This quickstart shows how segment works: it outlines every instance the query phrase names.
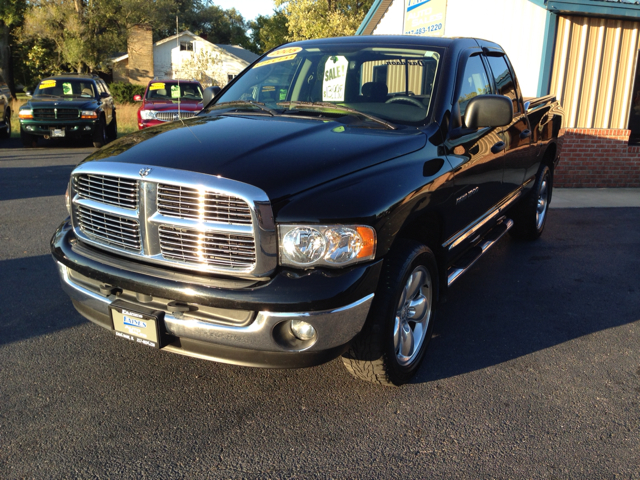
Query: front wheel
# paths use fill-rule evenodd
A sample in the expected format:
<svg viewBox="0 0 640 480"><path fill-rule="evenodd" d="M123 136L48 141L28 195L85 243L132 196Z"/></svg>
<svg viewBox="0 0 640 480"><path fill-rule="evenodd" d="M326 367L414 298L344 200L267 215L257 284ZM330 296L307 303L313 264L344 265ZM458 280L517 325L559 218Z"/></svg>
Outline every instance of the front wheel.
<svg viewBox="0 0 640 480"><path fill-rule="evenodd" d="M113 117L111 122L107 128L107 136L109 141L113 141L116 140L117 136L117 122L115 113L114 112Z"/></svg>
<svg viewBox="0 0 640 480"><path fill-rule="evenodd" d="M9 138L11 135L11 113L9 109L7 109L4 120L5 126L5 128L1 129L0 130L0 138Z"/></svg>
<svg viewBox="0 0 640 480"><path fill-rule="evenodd" d="M552 190L552 177L551 172L548 166L543 165L538 174L533 188L528 197L521 202L514 214L514 227L508 231L513 238L524 240L534 240L540 237L545 227Z"/></svg>
<svg viewBox="0 0 640 480"><path fill-rule="evenodd" d="M343 361L348 371L358 378L381 385L398 386L409 382L419 368L432 335L435 305L438 295L438 273L436 260L432 252L425 246L417 242L406 240L398 240L385 261L382 274L370 313L364 328L352 343L349 350L343 355Z"/></svg>
<svg viewBox="0 0 640 480"><path fill-rule="evenodd" d="M95 148L99 148L103 146L108 142L107 133L107 129L104 118L103 116L98 122L95 127L93 135L93 144Z"/></svg>

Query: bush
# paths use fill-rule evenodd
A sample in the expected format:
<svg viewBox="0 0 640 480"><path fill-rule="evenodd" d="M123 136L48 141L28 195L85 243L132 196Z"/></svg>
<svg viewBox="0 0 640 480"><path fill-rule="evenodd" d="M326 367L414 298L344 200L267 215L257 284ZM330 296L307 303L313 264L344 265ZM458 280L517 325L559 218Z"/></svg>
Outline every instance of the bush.
<svg viewBox="0 0 640 480"><path fill-rule="evenodd" d="M109 85L109 89L116 103L133 103L133 95L144 95L146 87L142 85L131 84L127 83L112 83Z"/></svg>

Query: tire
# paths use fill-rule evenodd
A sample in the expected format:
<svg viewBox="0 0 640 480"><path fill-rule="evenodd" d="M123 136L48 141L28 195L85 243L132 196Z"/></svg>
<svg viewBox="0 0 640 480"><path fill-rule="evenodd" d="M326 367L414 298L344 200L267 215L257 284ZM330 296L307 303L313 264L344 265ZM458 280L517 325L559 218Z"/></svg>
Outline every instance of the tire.
<svg viewBox="0 0 640 480"><path fill-rule="evenodd" d="M517 206L513 216L514 225L509 231L510 235L515 239L532 241L540 237L544 229L548 215L549 202L551 198L553 185L553 179L551 171L547 165L542 165L533 188L526 198Z"/></svg>
<svg viewBox="0 0 640 480"><path fill-rule="evenodd" d="M117 136L117 124L116 115L114 111L113 117L111 122L108 126L107 129L107 133L108 141L110 142L116 140Z"/></svg>
<svg viewBox="0 0 640 480"><path fill-rule="evenodd" d="M27 133L22 129L20 131L20 135L21 141L22 143L25 148L33 148L37 147L37 145L38 139L36 135L29 134Z"/></svg>
<svg viewBox="0 0 640 480"><path fill-rule="evenodd" d="M11 110L7 109L4 120L5 126L7 127L0 130L0 138L5 139L10 137L11 135Z"/></svg>
<svg viewBox="0 0 640 480"><path fill-rule="evenodd" d="M99 121L93 134L93 146L96 148L100 148L108 143L107 130L104 117L102 117Z"/></svg>
<svg viewBox="0 0 640 480"><path fill-rule="evenodd" d="M349 349L342 357L344 365L351 374L360 379L385 386L399 386L410 381L417 371L421 364L432 334L435 309L439 291L437 263L432 251L418 242L403 239L396 241L383 266L383 270L370 312L362 332L355 338Z"/></svg>

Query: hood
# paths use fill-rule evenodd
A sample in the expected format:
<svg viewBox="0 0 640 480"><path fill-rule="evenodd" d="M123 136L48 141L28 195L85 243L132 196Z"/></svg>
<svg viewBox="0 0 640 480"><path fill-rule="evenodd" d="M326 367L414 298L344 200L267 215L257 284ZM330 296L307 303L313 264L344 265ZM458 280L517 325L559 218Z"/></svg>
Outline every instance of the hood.
<svg viewBox="0 0 640 480"><path fill-rule="evenodd" d="M98 106L98 101L94 99L82 98L45 97L35 97L28 100L28 105L32 108L53 108L57 107L62 108L66 108L91 109L95 110Z"/></svg>
<svg viewBox="0 0 640 480"><path fill-rule="evenodd" d="M178 101L164 100L166 101L145 101L140 109L145 110L165 111L169 110L173 111L178 109ZM202 110L203 106L202 101L192 100L184 100L180 102L180 109L187 111L197 111Z"/></svg>
<svg viewBox="0 0 640 480"><path fill-rule="evenodd" d="M143 130L117 140L88 157L85 161L102 161L132 163L172 168L225 177L259 187L275 202L305 190L348 174L417 150L426 144L426 136L417 129L388 130L380 128L371 129L351 126L336 122L283 117L247 116L207 116L196 116L183 122L174 122Z"/></svg>

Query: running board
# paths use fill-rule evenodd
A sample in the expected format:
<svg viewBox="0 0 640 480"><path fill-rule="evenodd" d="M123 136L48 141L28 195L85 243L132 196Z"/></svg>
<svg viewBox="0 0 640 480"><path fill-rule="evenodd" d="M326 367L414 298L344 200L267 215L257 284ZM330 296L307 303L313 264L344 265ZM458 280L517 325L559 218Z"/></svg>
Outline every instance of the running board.
<svg viewBox="0 0 640 480"><path fill-rule="evenodd" d="M479 244L474 247L448 269L448 285L453 284L458 278L475 264L477 260L502 238L514 224L513 220L509 219L505 219L504 221L495 227L483 238Z"/></svg>

